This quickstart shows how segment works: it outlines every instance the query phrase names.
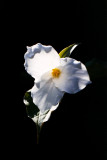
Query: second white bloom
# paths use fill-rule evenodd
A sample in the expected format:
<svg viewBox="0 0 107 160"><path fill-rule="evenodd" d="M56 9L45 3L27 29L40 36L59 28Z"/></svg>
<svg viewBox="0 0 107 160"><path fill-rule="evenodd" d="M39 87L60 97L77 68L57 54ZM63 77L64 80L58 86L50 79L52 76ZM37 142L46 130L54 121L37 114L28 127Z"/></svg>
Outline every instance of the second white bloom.
<svg viewBox="0 0 107 160"><path fill-rule="evenodd" d="M86 85L90 83L90 79L86 68L82 63L71 58L60 58L59 55L52 46L45 46L39 43L29 48L25 54L25 68L30 75L35 79L35 83L32 89L31 90L31 94L33 101L34 104L37 105L41 112L45 112L47 110L52 108L52 106L56 106L59 103L65 92L72 94L79 92L82 89L86 87Z"/></svg>

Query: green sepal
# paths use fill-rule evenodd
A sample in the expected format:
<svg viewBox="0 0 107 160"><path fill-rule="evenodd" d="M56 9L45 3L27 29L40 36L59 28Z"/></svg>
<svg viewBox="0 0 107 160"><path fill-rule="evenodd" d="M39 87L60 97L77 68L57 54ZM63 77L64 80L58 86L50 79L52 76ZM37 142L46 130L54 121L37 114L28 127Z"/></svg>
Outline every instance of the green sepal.
<svg viewBox="0 0 107 160"><path fill-rule="evenodd" d="M48 121L49 117L50 118L52 111L53 111L57 108L59 104L57 104L57 105L52 107L50 110L46 110L46 111L42 113L43 112L40 112L39 108L34 104L31 96L31 90L30 90L26 92L24 96L24 103L26 107L26 112L29 118L30 118L36 123L37 127L40 127L41 129L42 124L47 121Z"/></svg>
<svg viewBox="0 0 107 160"><path fill-rule="evenodd" d="M60 58L70 57L70 56L72 52L78 45L79 44L74 44L76 43L72 44L69 46L63 49L59 54Z"/></svg>
<svg viewBox="0 0 107 160"><path fill-rule="evenodd" d="M36 115L38 115L39 111L38 107L34 104L31 96L31 92L29 91L28 90L25 94L24 98L24 102L26 106L26 110L28 117L32 118Z"/></svg>

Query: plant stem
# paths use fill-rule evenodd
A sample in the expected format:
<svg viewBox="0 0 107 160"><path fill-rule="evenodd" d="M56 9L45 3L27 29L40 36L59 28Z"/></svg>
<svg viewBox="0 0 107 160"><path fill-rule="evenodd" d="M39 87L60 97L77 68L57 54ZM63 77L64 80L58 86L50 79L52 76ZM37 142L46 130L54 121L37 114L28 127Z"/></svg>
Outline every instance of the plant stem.
<svg viewBox="0 0 107 160"><path fill-rule="evenodd" d="M40 126L36 125L37 127L37 144L39 144L40 136Z"/></svg>
<svg viewBox="0 0 107 160"><path fill-rule="evenodd" d="M43 125L45 123L41 123L43 124L39 126L40 125L36 124L37 130L37 144L39 144L40 136L41 129Z"/></svg>

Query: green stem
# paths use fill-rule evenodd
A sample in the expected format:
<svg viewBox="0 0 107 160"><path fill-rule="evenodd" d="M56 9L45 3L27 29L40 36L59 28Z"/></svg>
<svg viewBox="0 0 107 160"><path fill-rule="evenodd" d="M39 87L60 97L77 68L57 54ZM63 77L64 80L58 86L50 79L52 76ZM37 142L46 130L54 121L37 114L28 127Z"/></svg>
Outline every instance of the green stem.
<svg viewBox="0 0 107 160"><path fill-rule="evenodd" d="M39 144L40 137L40 133L41 129L44 123L42 123L42 125L38 126L40 125L36 124L37 130L37 144Z"/></svg>
<svg viewBox="0 0 107 160"><path fill-rule="evenodd" d="M39 144L40 136L40 126L37 125L37 144Z"/></svg>

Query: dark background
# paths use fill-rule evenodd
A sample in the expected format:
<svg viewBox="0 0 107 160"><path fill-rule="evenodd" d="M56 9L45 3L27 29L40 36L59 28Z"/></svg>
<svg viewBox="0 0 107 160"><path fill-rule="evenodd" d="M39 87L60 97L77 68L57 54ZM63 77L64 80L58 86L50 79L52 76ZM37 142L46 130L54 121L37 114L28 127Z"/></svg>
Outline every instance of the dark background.
<svg viewBox="0 0 107 160"><path fill-rule="evenodd" d="M8 2L3 4L3 12L4 16L3 20L5 37L3 42L5 46L4 49L9 49L4 55L8 70L6 69L7 74L9 71L8 81L6 75L6 89L8 86L8 94L4 93L8 96L8 100L4 102L10 107L6 108L6 113L11 112L7 121L9 125L9 129L5 127L8 132L8 137L6 133L6 138L11 141L9 144L13 142L13 147L16 148L18 144L19 146L17 151L21 150L25 154L32 153L32 155L37 154L36 146L36 127L33 121L27 117L25 105L23 103L23 97L26 91L30 89L33 85L33 79L28 75L24 69L24 55L26 51L26 46L31 46L37 43L41 43L45 45L51 45L59 52L64 48L73 43L81 43L72 54L72 58L78 60L87 65L87 67L92 83L80 92L74 95L65 94L63 99L60 105L56 111L52 113L50 120L44 124L41 133L40 144L45 148L50 148L55 145L55 151L57 146L62 147L64 151L68 148L71 151L66 154L71 156L71 159L75 154L75 158L78 156L87 159L98 159L102 160L106 158L107 144L107 106L106 102L107 92L107 76L106 72L107 68L106 41L106 29L107 7L105 1L89 0L82 1L77 0L73 1L62 1L61 3L52 1L45 1L25 2L24 4L16 2ZM34 148L35 152L31 153ZM5 47L9 44L9 47Z"/></svg>

